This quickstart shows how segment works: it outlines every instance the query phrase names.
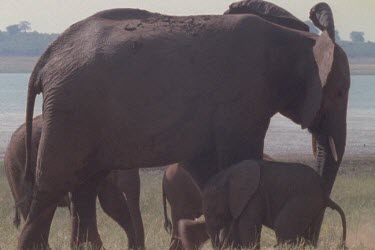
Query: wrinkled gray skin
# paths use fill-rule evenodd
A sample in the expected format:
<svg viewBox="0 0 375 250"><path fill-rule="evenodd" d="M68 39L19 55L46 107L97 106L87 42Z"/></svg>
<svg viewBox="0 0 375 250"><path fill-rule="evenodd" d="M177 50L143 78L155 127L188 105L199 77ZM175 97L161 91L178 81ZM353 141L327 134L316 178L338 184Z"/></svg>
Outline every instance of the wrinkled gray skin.
<svg viewBox="0 0 375 250"><path fill-rule="evenodd" d="M164 173L162 183L164 217L164 226L167 232L171 234L171 240L169 248L171 250L183 249L180 239L181 239L182 235L186 235L185 242L192 241L184 244L192 244L196 246L202 245L209 237L204 226L199 226L193 229L192 227L183 227L183 230L187 230L190 232L180 232L179 227L179 222L183 220L188 224L202 215L202 200L200 191L193 181L189 174L185 171L183 167L178 164L174 164L167 167ZM169 203L171 211L171 222L168 217L166 200ZM273 159L264 153L263 158L265 160L272 161ZM195 222L190 224L195 225ZM187 239L188 236L191 240Z"/></svg>
<svg viewBox="0 0 375 250"><path fill-rule="evenodd" d="M140 186L139 174L138 169L123 171L111 171L108 175L104 174L97 178L93 178L80 186L77 190L72 191L71 200L67 194L57 205L71 208L72 224L71 247L76 247L85 242L90 242L93 246L102 247L102 242L98 232L96 220L96 197L98 196L101 206L106 214L112 218L123 228L127 235L128 241L128 247L132 249L140 249L144 248L144 236L143 225L139 206ZM10 188L16 204L19 203L27 192L22 184L22 180L26 156L25 145L26 127L24 123L14 132L12 136L4 156L4 166ZM35 173L37 155L42 129L42 115L33 119L32 150L32 171L34 175ZM30 209L21 202L21 206L16 206L15 213L14 224L18 227L20 223L20 216L25 220ZM126 200L123 198L126 194Z"/></svg>
<svg viewBox="0 0 375 250"><path fill-rule="evenodd" d="M321 36L280 26L253 15L190 16L186 17L167 16L134 9L116 9L100 12L71 26L56 39L42 55L30 77L27 106L27 157L25 185L35 185L33 196L29 195L26 200L31 202L30 212L19 239L18 248L23 249L34 246L46 245L51 221L56 207L56 201L90 177L109 170L161 166L181 161L199 188L203 188L208 179L218 172L243 159L261 159L263 151L264 139L272 115L280 112L304 128L308 128L317 139L319 164L322 169L325 189L329 194L345 149L347 100L350 81L348 63L345 54L324 31ZM43 132L38 153L37 175L35 181L30 169L32 115L36 94L43 92ZM335 162L332 151L334 143L338 158Z"/></svg>
<svg viewBox="0 0 375 250"><path fill-rule="evenodd" d="M204 220L191 223L186 226L180 224L180 228L196 227L205 222L208 233L215 247L221 249L229 246L240 247L253 247L260 248L260 239L262 224L276 231L277 244L297 244L301 239L306 244L310 243L308 237L310 225L327 206L339 212L342 220L343 236L340 246L345 248L346 232L346 220L343 210L327 196L323 187L320 176L311 168L303 164L245 160L226 170L221 172L211 179L205 187L202 194ZM185 249L194 249L187 245ZM191 231L185 229L186 233Z"/></svg>

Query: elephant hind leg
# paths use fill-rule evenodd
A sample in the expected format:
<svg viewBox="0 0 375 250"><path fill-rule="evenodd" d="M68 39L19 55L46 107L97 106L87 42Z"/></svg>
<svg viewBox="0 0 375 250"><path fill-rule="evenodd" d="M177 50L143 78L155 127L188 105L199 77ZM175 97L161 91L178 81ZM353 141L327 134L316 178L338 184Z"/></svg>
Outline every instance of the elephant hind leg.
<svg viewBox="0 0 375 250"><path fill-rule="evenodd" d="M132 221L128 206L121 191L117 187L114 183L106 179L100 185L98 189L98 196L100 204L104 212L123 228L127 236L128 240L128 249L137 249L136 238L135 231L132 224Z"/></svg>
<svg viewBox="0 0 375 250"><path fill-rule="evenodd" d="M29 214L27 218L18 241L18 245L17 249L49 249L48 240L51 223L56 209L57 205L52 205L36 212L35 205L36 201L32 201L31 208L33 212Z"/></svg>
<svg viewBox="0 0 375 250"><path fill-rule="evenodd" d="M309 226L316 218L321 212L324 206L324 202L320 194L302 194L295 197L291 200L287 202L283 208L277 216L274 224L274 228L276 235L278 244L288 244L292 245L301 244L311 244L310 240L304 238L304 237Z"/></svg>
<svg viewBox="0 0 375 250"><path fill-rule="evenodd" d="M92 248L97 249L101 249L103 245L102 241L99 234L97 226L96 211L96 202L97 188L99 181L109 172L104 171L93 177L81 185L75 190L71 192L72 214L72 224L71 247L74 249L78 248L84 243L90 243Z"/></svg>
<svg viewBox="0 0 375 250"><path fill-rule="evenodd" d="M48 243L48 236L50 226L57 203L68 191L75 190L79 183L83 183L88 176L93 176L98 170L89 166L96 160L90 153L92 150L88 137L84 131L75 128L76 124L68 125L69 118L61 117L53 121L48 120L48 125L43 124L42 134L38 151L38 156L36 172L36 180L33 189L33 197L29 213L24 227L19 238L18 249L29 249L36 245L44 244Z"/></svg>

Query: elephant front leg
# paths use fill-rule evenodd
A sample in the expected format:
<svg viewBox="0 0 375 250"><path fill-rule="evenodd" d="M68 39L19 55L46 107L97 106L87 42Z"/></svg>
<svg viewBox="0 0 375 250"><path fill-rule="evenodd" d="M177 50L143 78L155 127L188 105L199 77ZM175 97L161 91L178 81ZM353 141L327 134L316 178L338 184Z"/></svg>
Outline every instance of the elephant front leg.
<svg viewBox="0 0 375 250"><path fill-rule="evenodd" d="M96 203L97 189L98 181L103 177L93 177L80 186L76 190L72 192L71 197L72 207L71 205L72 215L72 224L71 247L74 249L80 248L85 243L89 243L93 249L100 249L103 245L97 228L96 211Z"/></svg>
<svg viewBox="0 0 375 250"><path fill-rule="evenodd" d="M268 112L264 110L257 110L256 107L248 107L249 103L238 100L237 103L224 105L216 112L214 122L214 127L215 147L219 168L223 169L235 163L248 159L262 159L263 156L264 140L270 121Z"/></svg>

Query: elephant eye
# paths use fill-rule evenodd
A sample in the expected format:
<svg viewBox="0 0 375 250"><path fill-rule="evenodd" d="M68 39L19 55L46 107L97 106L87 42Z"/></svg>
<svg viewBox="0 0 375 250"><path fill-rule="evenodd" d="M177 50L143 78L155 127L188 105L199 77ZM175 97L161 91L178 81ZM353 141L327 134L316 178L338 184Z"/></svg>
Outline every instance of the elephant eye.
<svg viewBox="0 0 375 250"><path fill-rule="evenodd" d="M346 94L347 96L348 90L349 89L339 89L337 92L337 96L340 97L344 97Z"/></svg>

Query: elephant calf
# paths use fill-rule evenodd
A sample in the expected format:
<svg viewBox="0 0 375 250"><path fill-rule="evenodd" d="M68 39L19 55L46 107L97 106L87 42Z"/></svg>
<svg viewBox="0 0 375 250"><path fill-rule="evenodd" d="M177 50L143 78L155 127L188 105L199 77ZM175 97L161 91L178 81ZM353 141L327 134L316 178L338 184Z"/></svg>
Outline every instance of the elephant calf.
<svg viewBox="0 0 375 250"><path fill-rule="evenodd" d="M144 231L139 204L140 188L139 169L132 169L124 171L112 171L106 176L107 172L101 176L96 176L83 183L76 191L72 192L71 201L67 195L60 201L59 206L68 207L72 202L72 233L71 244L73 248L78 245L86 241L90 242L93 246L101 248L102 244L97 228L96 221L96 196L98 196L101 206L106 214L116 221L126 232L128 239L128 247L132 249L144 249ZM30 209L26 204L21 202L27 192L23 179L26 155L25 145L26 127L24 123L13 134L6 151L4 158L4 165L8 181L16 206L14 223L18 228L21 215L25 221ZM37 154L42 131L42 115L33 119L32 148L31 156L33 173L35 174ZM124 193L126 196L126 201L124 198Z"/></svg>
<svg viewBox="0 0 375 250"><path fill-rule="evenodd" d="M202 198L200 192L188 173L178 164L171 165L165 170L162 183L163 193L164 220L165 218L164 226L167 232L171 232L171 240L169 248L170 250L183 249L180 239L183 236L190 233L185 231L191 229L183 227L179 231L179 222L184 221L187 223L192 223L188 221L193 219L195 225L198 220L194 220L198 217L202 216ZM203 225L194 228L192 232L194 236L192 240L196 246L199 246L209 239L209 237ZM168 219L166 203L167 199L171 209L171 216L172 222ZM263 156L263 160L274 161L269 155L265 154Z"/></svg>
<svg viewBox="0 0 375 250"><path fill-rule="evenodd" d="M328 197L322 187L320 176L311 168L303 164L245 160L212 177L203 191L203 213L206 220L184 220L180 222L179 228L183 233L181 240L185 249L194 249L198 246L194 242L196 234L196 230L202 228L202 224L206 224L206 229L215 247L222 248L227 246L242 247L253 247L260 248L260 237L262 224L275 230L278 244L297 244L301 238L306 243L310 243L307 237L310 225L316 220L326 207L336 210L340 214L343 226L342 246L345 247L346 233L346 221L344 213L341 208Z"/></svg>

